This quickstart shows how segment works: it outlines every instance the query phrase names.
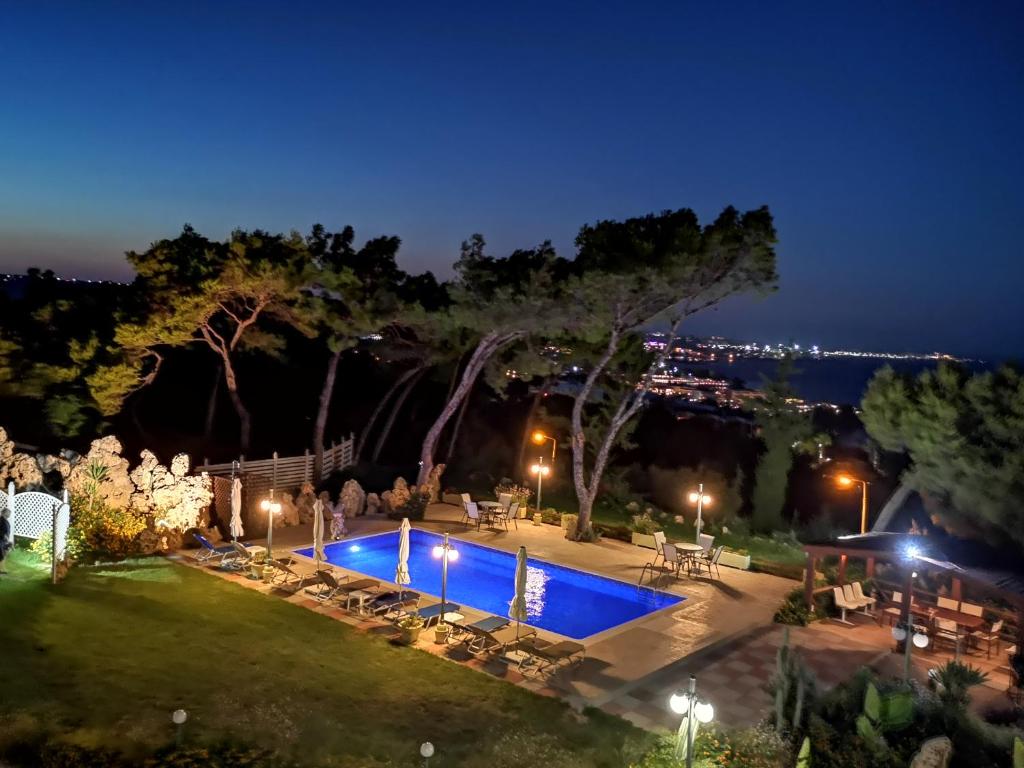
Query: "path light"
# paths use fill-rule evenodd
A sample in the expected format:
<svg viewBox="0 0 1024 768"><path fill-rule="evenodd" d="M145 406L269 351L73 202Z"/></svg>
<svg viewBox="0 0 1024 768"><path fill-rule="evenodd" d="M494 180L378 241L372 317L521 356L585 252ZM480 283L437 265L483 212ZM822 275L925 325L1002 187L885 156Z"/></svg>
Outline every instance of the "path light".
<svg viewBox="0 0 1024 768"><path fill-rule="evenodd" d="M533 464L530 469L531 473L537 476L537 510L539 513L542 509L541 503L542 495L542 486L543 478L550 474L550 466L543 463L543 457L539 457L538 463Z"/></svg>
<svg viewBox="0 0 1024 768"><path fill-rule="evenodd" d="M433 744L430 742L424 742L420 747L420 754L424 761L423 764L425 768L429 765L430 758L434 755L435 751Z"/></svg>
<svg viewBox="0 0 1024 768"><path fill-rule="evenodd" d="M709 702L699 699L696 694L696 676L690 675L688 691L678 691L669 698L669 706L672 711L683 716L677 733L676 754L677 759L685 759L686 768L692 768L693 760L693 743L699 724L708 724L714 719L714 708Z"/></svg>
<svg viewBox="0 0 1024 768"><path fill-rule="evenodd" d="M712 501L712 497L703 492L703 483L698 483L698 491L691 491L688 496L688 499L691 504L696 504L697 508L696 529L696 540L699 544L699 536L703 525L702 518L702 510L704 505L710 505Z"/></svg>
<svg viewBox="0 0 1024 768"><path fill-rule="evenodd" d="M260 504L260 509L268 514L267 542L267 547L266 559L270 560L272 556L271 553L273 525L274 516L281 512L281 503L274 500L274 490L271 489L269 497L262 500Z"/></svg>
<svg viewBox="0 0 1024 768"><path fill-rule="evenodd" d="M176 745L180 747L182 742L183 734L183 728L188 718L188 713L183 709L178 709L172 712L171 718L176 727Z"/></svg>

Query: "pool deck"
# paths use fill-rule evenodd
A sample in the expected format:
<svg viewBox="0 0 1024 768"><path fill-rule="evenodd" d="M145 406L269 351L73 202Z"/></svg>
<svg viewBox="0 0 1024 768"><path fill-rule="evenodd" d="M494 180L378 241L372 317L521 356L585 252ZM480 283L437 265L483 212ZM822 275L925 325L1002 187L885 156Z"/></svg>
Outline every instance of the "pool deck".
<svg viewBox="0 0 1024 768"><path fill-rule="evenodd" d="M547 682L526 678L502 664L469 662L476 667L542 693L561 696L576 707L596 706L621 715L644 727L664 728L662 704L646 701L648 694L683 680L692 672L701 674L708 653L768 629L775 609L797 582L772 576L721 567L721 579L684 577L664 584L665 590L686 596L686 601L584 639L587 659L571 673L560 673ZM644 564L653 559L653 551L612 539L586 545L566 540L559 527L523 521L509 531L484 528L479 530L460 525L461 509L445 504L430 505L425 520L414 523L417 528L450 533L453 537L514 553L524 544L530 556L636 584ZM311 525L275 529L273 550L279 554L311 545ZM348 520L349 538L397 529L399 522L380 517L365 516ZM287 599L373 632L385 632L380 623L354 618L339 610L325 608L299 593ZM433 644L431 632L426 632L417 647L453 659L452 648ZM240 576L216 569L204 569L255 588L271 589ZM461 611L471 620L484 615L466 607ZM541 637L556 638L552 633L540 630Z"/></svg>

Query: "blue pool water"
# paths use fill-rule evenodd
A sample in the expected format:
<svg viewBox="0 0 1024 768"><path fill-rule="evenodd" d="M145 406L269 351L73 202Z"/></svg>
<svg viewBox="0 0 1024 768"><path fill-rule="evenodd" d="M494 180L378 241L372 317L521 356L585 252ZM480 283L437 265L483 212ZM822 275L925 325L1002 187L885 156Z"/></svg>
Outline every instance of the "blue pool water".
<svg viewBox="0 0 1024 768"><path fill-rule="evenodd" d="M685 598L529 558L527 584L528 624L576 639L581 639L680 602ZM449 601L500 616L507 616L509 604L513 596L516 557L512 554L452 539L458 558L449 562L447 597ZM328 562L388 582L393 582L397 563L398 531L332 543L324 546ZM412 582L409 588L424 593L439 596L441 591L441 562L432 556L432 548L441 542L443 536L414 528L410 536L409 570ZM312 548L297 550L302 556L313 557Z"/></svg>

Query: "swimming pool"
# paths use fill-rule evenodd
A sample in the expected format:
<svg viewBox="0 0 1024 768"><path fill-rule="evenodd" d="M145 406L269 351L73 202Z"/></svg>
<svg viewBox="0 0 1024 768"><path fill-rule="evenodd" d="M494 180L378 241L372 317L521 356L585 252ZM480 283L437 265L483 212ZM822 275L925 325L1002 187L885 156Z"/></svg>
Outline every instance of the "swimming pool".
<svg viewBox="0 0 1024 768"><path fill-rule="evenodd" d="M529 624L575 639L581 639L678 603L686 598L530 558L528 562L527 597ZM450 539L460 556L449 562L447 597L448 601L505 617L514 592L515 555L455 539ZM324 547L328 562L388 582L393 582L397 563L398 531L330 543ZM441 562L432 556L432 548L443 541L442 535L414 528L410 535L409 571L412 581L409 588L426 594L441 595ZM313 557L312 547L296 551L301 555Z"/></svg>

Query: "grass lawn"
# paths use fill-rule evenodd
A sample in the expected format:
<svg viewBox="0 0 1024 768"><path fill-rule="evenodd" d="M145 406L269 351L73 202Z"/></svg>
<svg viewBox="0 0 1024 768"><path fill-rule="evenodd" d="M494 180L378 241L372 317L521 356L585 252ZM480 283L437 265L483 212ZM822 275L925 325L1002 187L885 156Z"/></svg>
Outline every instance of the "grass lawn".
<svg viewBox="0 0 1024 768"><path fill-rule="evenodd" d="M599 712L573 713L566 705L414 649L400 647L284 601L159 558L73 569L65 582L54 588L29 553L17 549L8 560L9 575L0 578L0 754L20 739L38 738L41 731L87 746L113 746L135 756L169 744L173 737L170 713L181 706L189 712L185 741L194 745L227 741L270 749L305 766L418 766L418 746L429 739L438 751L430 766L624 766L650 743L650 737L625 722Z"/></svg>

